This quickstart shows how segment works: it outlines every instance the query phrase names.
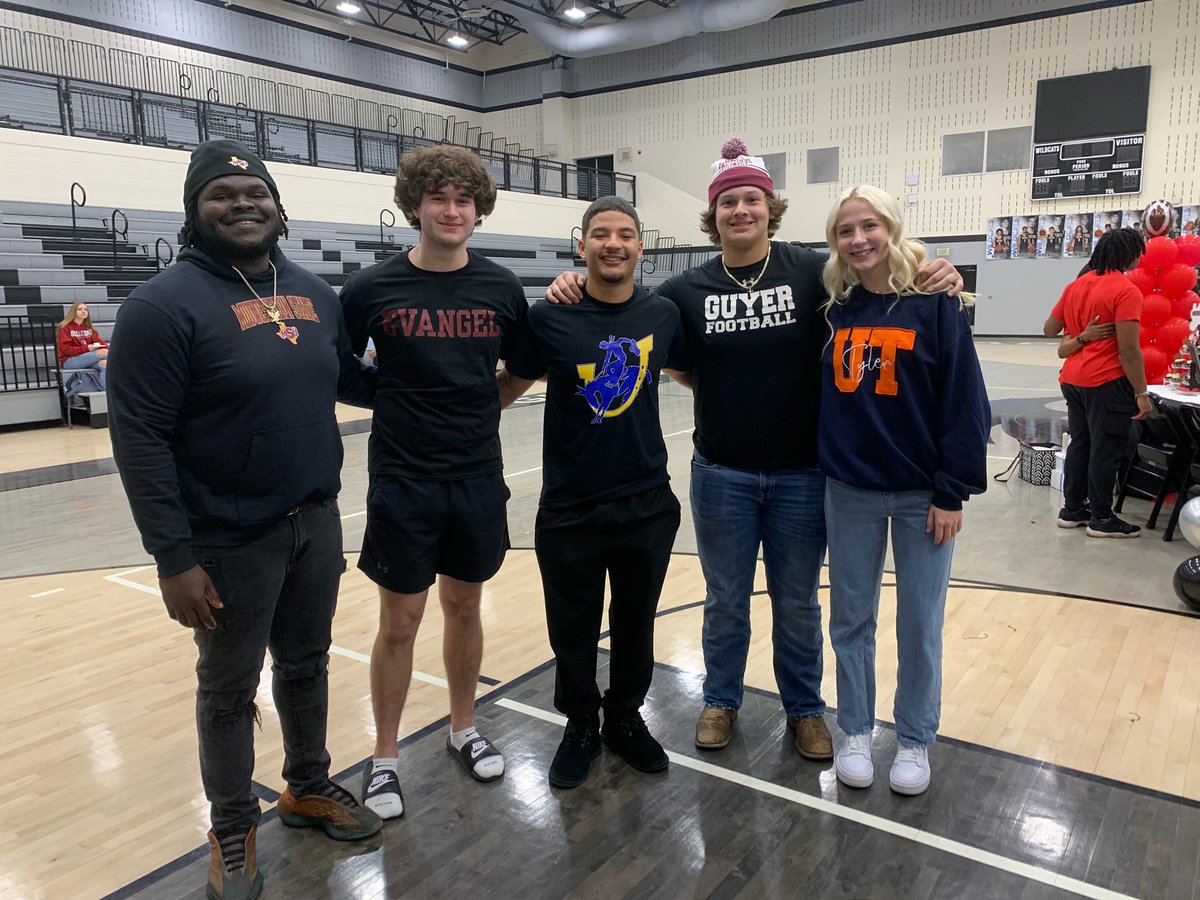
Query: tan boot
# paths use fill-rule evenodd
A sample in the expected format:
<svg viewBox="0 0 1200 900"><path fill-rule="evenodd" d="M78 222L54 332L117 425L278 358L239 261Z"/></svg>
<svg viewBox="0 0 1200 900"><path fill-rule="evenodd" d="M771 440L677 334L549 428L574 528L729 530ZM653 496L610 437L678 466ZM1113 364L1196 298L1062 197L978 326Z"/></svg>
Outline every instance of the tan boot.
<svg viewBox="0 0 1200 900"><path fill-rule="evenodd" d="M212 830L207 833L211 851L207 891L208 900L253 900L262 894L264 878L257 868L256 853L256 826L239 840L235 837L225 838L224 849Z"/></svg>
<svg viewBox="0 0 1200 900"><path fill-rule="evenodd" d="M726 747L731 739L732 724L736 719L738 714L737 710L723 709L705 705L696 723L695 744L699 749L714 750Z"/></svg>
<svg viewBox="0 0 1200 900"><path fill-rule="evenodd" d="M833 745L831 736L822 714L809 717L799 718L788 718L787 726L794 734L794 746L798 753L806 759L815 760L827 760L833 758Z"/></svg>

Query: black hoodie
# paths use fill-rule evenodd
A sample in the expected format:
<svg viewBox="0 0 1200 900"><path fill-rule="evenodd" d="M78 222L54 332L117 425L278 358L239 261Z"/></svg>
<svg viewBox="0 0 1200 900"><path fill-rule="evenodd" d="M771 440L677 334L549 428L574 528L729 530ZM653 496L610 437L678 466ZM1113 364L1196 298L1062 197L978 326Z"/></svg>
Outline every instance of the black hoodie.
<svg viewBox="0 0 1200 900"><path fill-rule="evenodd" d="M108 370L108 396L113 453L145 548L155 557L160 578L183 572L197 563L196 547L245 544L300 504L337 496L343 448L335 416L335 399L369 407L376 377L352 355L337 296L326 283L274 252L277 286L271 271L250 279L251 292L233 268L194 248L181 251L177 264L136 288L122 304L114 330ZM270 306L278 312L280 323L271 320Z"/></svg>

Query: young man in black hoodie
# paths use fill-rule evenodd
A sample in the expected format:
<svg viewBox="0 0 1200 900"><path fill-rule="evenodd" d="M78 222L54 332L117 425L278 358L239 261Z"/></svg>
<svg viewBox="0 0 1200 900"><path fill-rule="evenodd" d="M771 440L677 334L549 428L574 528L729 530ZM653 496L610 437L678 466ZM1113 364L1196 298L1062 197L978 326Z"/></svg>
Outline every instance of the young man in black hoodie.
<svg viewBox="0 0 1200 900"><path fill-rule="evenodd" d="M277 807L284 825L321 828L335 840L356 840L378 832L383 822L329 778L330 758L325 745L328 704L327 661L340 576L344 568L340 516L336 503L343 452L334 410L336 400L370 406L375 374L363 370L351 352L338 301L329 285L286 260L276 243L288 230L275 183L260 160L240 142L217 139L194 149L184 185L185 220L178 263L135 289L123 304L114 332L123 349L110 355L108 386L114 456L144 545L156 560L162 597L170 618L193 630L199 651L197 713L202 781L211 806L209 899L246 900L261 894L263 879L257 867L255 841L260 808L252 792L254 701L266 648L273 658L272 690L285 744L284 790Z"/></svg>

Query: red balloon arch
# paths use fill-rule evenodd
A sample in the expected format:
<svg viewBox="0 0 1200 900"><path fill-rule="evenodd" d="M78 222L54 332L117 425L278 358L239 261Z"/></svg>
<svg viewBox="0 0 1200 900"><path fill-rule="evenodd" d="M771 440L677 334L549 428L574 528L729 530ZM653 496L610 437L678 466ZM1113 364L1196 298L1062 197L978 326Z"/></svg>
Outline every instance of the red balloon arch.
<svg viewBox="0 0 1200 900"><path fill-rule="evenodd" d="M1130 280L1143 294L1143 311L1140 323L1140 339L1148 384L1161 384L1172 363L1192 331L1191 319L1192 311L1200 299L1194 291L1197 281L1196 267L1200 262L1200 235L1189 234L1173 239L1163 236L1150 238L1137 268L1127 274Z"/></svg>

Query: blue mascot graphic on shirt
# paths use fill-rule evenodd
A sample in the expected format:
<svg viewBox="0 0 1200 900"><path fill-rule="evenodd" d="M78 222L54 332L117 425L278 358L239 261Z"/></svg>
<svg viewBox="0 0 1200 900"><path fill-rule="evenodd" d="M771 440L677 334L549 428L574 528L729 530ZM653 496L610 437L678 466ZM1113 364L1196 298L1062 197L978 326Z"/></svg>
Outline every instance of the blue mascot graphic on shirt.
<svg viewBox="0 0 1200 900"><path fill-rule="evenodd" d="M577 370L584 383L577 391L585 400L595 414L591 424L599 424L606 418L618 416L632 404L643 384L652 382L652 375L648 368L653 342L652 335L638 341L625 337L619 338L612 335L598 343L599 348L605 352L604 362L597 373L595 364L577 364ZM630 362L631 356L636 362Z"/></svg>

